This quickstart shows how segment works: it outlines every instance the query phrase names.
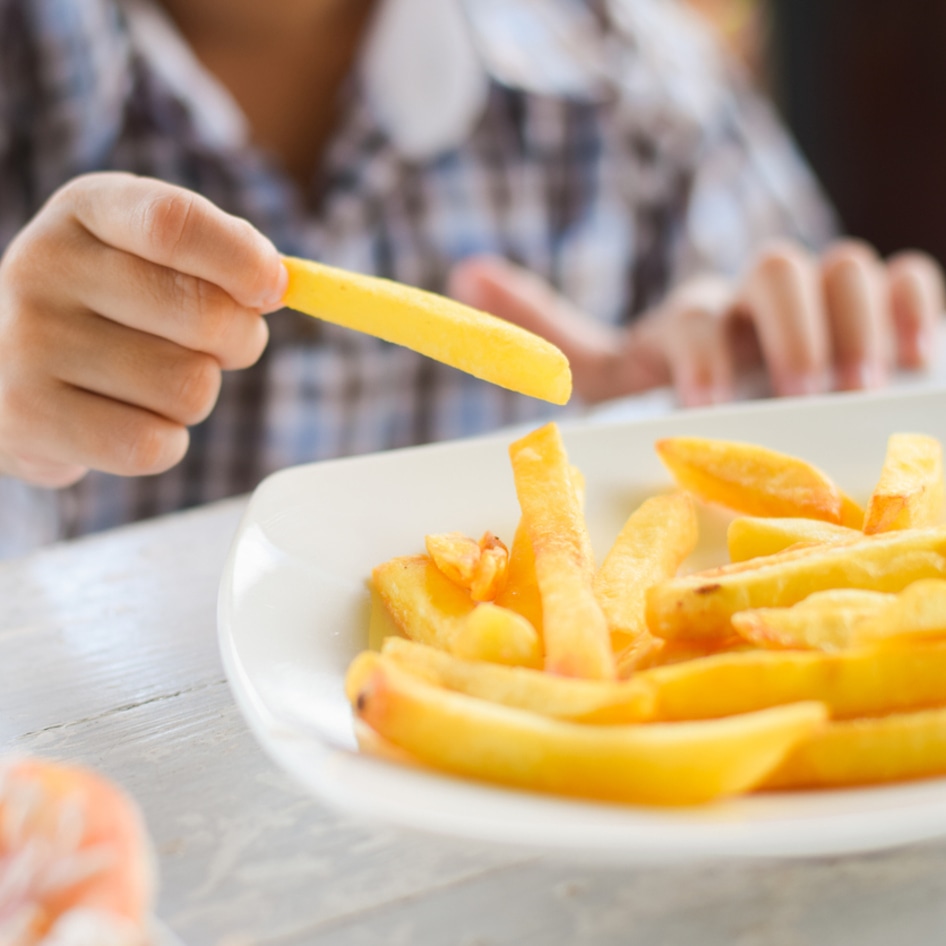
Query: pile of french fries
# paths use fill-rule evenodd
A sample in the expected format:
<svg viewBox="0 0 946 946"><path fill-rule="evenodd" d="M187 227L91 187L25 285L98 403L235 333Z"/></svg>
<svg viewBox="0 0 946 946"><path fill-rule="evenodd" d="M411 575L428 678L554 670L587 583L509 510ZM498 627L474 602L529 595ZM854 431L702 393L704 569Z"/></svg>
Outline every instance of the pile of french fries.
<svg viewBox="0 0 946 946"><path fill-rule="evenodd" d="M863 509L823 472L797 458L751 444L678 437L658 441L655 448L675 483L675 490L653 496L632 512L601 563L595 560L583 512L585 480L569 461L559 428L552 422L513 442L509 450L521 517L509 548L492 532L476 539L454 532L426 536L426 552L386 560L372 571L371 647L354 658L345 682L362 747L401 761L523 789L639 804L690 805L750 791L850 786L946 774L946 537L942 449L937 439L921 434L892 435L874 490ZM684 573L698 539L697 503L723 505L734 513L727 535L729 561L713 569Z"/></svg>

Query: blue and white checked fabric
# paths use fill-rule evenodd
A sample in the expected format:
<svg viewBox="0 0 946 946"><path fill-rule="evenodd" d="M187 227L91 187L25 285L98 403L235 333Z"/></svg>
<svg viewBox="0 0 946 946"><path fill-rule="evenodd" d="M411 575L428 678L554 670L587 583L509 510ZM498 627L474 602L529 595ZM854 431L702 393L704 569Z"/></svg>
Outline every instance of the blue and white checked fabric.
<svg viewBox="0 0 946 946"><path fill-rule="evenodd" d="M307 192L251 144L240 109L203 69L150 0L0 0L0 247L4 246L58 186L83 171L118 169L154 176L195 189L265 231L282 251L440 291L453 262L480 251L500 254L535 269L594 318L621 323L657 303L673 283L700 270L738 271L761 239L784 234L820 246L834 225L816 185L771 113L727 62L692 16L668 0L387 0L349 91L348 109ZM286 465L474 434L497 426L558 416L556 409L495 388L402 349L288 312L271 315L271 344L256 367L227 375L214 414L192 430L192 446L182 465L160 476L126 480L94 473L74 487L27 504L21 485L0 482L0 554L59 537L77 535L250 490L263 476ZM437 70L436 126L424 125L423 72L399 80L396 65L420 42L429 55L414 58ZM431 34L430 4L444 4L458 15Z"/></svg>

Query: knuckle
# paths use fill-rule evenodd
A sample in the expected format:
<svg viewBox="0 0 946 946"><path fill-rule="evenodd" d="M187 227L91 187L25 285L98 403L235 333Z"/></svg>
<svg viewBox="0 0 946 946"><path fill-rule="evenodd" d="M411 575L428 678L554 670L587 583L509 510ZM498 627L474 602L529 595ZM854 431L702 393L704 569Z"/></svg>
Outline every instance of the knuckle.
<svg viewBox="0 0 946 946"><path fill-rule="evenodd" d="M793 244L781 243L768 247L761 251L756 260L754 270L759 278L778 282L794 279L803 278L807 271L809 261L806 252Z"/></svg>
<svg viewBox="0 0 946 946"><path fill-rule="evenodd" d="M139 223L145 240L154 253L163 258L172 258L186 237L188 229L196 212L197 196L180 188L154 195L144 202L141 208Z"/></svg>
<svg viewBox="0 0 946 946"><path fill-rule="evenodd" d="M139 416L129 423L125 431L122 468L127 475L148 475L163 472L180 461L186 449L186 430L159 419Z"/></svg>
<svg viewBox="0 0 946 946"><path fill-rule="evenodd" d="M208 355L196 354L189 358L180 374L176 390L176 403L175 418L186 424L197 423L206 418L216 402L222 381L220 366L214 358Z"/></svg>
<svg viewBox="0 0 946 946"><path fill-rule="evenodd" d="M234 305L225 292L214 285L197 277L170 270L170 285L169 294L172 306L185 328L184 340L188 346L201 351L218 355L226 350L232 322Z"/></svg>
<svg viewBox="0 0 946 946"><path fill-rule="evenodd" d="M879 258L869 245L860 241L852 240L845 240L834 245L827 251L822 260L822 271L826 280L831 281L839 277L858 276L870 278L876 272L879 262Z"/></svg>

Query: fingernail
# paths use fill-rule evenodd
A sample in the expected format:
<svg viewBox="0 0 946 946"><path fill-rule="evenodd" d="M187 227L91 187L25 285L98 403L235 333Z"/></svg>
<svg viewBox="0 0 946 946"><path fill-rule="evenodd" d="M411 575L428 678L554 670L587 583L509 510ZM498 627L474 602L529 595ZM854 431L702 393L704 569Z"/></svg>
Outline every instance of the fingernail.
<svg viewBox="0 0 946 946"><path fill-rule="evenodd" d="M289 279L289 274L285 265L280 261L277 283L273 288L260 302L260 307L265 311L270 311L281 307L288 287Z"/></svg>

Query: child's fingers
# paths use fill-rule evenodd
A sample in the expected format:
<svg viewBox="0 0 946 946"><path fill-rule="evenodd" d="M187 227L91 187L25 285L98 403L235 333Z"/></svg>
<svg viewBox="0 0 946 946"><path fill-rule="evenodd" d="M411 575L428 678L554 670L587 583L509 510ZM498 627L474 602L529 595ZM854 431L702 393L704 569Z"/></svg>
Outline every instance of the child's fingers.
<svg viewBox="0 0 946 946"><path fill-rule="evenodd" d="M186 452L190 440L187 428L143 409L61 383L53 383L28 390L29 411L6 410L7 440L17 445L3 464L11 473L44 485L61 485L53 480L58 471L93 469L124 476L149 475L165 471L180 461Z"/></svg>
<svg viewBox="0 0 946 946"><path fill-rule="evenodd" d="M821 393L829 389L831 361L830 337L816 264L810 255L800 247L780 242L762 252L745 278L739 303L741 308L751 316L775 391L780 395Z"/></svg>
<svg viewBox="0 0 946 946"><path fill-rule="evenodd" d="M221 384L221 367L213 356L181 347L164 339L154 337L89 313L69 313L49 321L47 330L56 335L59 344L47 346L42 356L41 371L43 375L70 386L153 412L177 424L192 425L206 419L215 404Z"/></svg>
<svg viewBox="0 0 946 946"><path fill-rule="evenodd" d="M266 311L279 307L289 277L273 244L246 221L228 214L197 193L156 180L119 173L100 173L77 178L59 192L56 198L76 220L99 240L161 266L202 279L220 287L242 305Z"/></svg>
<svg viewBox="0 0 946 946"><path fill-rule="evenodd" d="M837 387L844 390L877 388L886 383L892 362L892 336L883 269L875 251L865 244L855 241L844 241L835 245L821 260L821 270L826 312L831 333Z"/></svg>
<svg viewBox="0 0 946 946"><path fill-rule="evenodd" d="M114 322L169 340L184 348L214 356L225 370L248 367L260 357L268 338L268 328L259 311L240 304L229 294L212 282L150 262L88 237L63 264L77 302Z"/></svg>
<svg viewBox="0 0 946 946"><path fill-rule="evenodd" d="M935 260L926 254L914 251L905 251L891 258L887 266L891 313L897 338L897 354L900 365L907 368L928 367L933 359L937 326L942 318L944 303L944 284L943 271Z"/></svg>

